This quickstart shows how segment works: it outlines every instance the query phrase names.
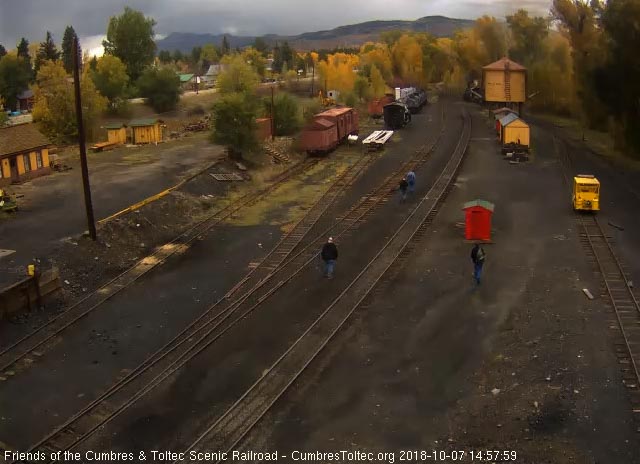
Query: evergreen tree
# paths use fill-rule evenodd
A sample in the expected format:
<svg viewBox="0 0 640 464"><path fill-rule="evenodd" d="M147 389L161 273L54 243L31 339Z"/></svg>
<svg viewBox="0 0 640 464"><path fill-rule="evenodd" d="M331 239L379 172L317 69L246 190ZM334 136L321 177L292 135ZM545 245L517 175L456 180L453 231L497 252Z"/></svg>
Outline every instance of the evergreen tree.
<svg viewBox="0 0 640 464"><path fill-rule="evenodd" d="M47 31L45 41L41 43L38 51L36 56L35 65L35 72L37 72L43 62L48 60L51 61L57 61L60 57L60 53L57 48L53 40L52 35L49 31Z"/></svg>
<svg viewBox="0 0 640 464"><path fill-rule="evenodd" d="M29 53L29 43L23 36L17 46L17 56L23 59L23 64L25 69L30 77L31 81L33 77L33 71L30 54Z"/></svg>
<svg viewBox="0 0 640 464"><path fill-rule="evenodd" d="M0 58L4 57L7 53L5 47L0 44Z"/></svg>
<svg viewBox="0 0 640 464"><path fill-rule="evenodd" d="M73 73L73 44L74 40L77 36L72 26L67 26L64 33L62 44L62 58L65 70L69 73ZM78 55L81 56L81 50Z"/></svg>
<svg viewBox="0 0 640 464"><path fill-rule="evenodd" d="M221 48L221 54L222 56L227 55L230 53L230 45L226 35L224 35L223 38Z"/></svg>
<svg viewBox="0 0 640 464"><path fill-rule="evenodd" d="M89 64L90 68L92 71L96 71L97 70L98 62L96 55L95 54L91 60L90 60Z"/></svg>

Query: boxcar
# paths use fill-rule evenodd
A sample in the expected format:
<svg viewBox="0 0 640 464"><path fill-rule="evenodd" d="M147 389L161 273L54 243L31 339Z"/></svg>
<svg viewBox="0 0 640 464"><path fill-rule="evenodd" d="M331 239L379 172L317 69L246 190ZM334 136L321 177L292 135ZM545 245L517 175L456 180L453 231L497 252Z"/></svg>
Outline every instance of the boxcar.
<svg viewBox="0 0 640 464"><path fill-rule="evenodd" d="M302 149L311 154L319 154L326 153L336 148L339 140L338 137L337 125L332 121L322 118L317 118L302 132L300 141Z"/></svg>
<svg viewBox="0 0 640 464"><path fill-rule="evenodd" d="M333 108L320 113L315 116L316 119L325 119L332 122L337 126L338 142L340 142L347 138L347 136L358 132L358 117L357 113L353 108L347 107L341 108Z"/></svg>
<svg viewBox="0 0 640 464"><path fill-rule="evenodd" d="M384 106L393 102L395 98L391 95L386 95L379 99L375 99L369 102L368 107L368 112L370 117L374 119L378 119L382 117L384 113L383 110Z"/></svg>

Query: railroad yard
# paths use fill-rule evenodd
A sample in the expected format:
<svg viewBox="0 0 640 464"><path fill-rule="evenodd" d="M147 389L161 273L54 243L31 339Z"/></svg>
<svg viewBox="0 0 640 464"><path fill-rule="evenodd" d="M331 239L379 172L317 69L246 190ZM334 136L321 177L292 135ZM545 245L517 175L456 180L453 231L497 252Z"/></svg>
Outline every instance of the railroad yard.
<svg viewBox="0 0 640 464"><path fill-rule="evenodd" d="M209 169L218 153L208 148L185 162L185 171L208 170L183 185L180 195L141 208L104 232L111 242L64 244L84 256L76 285L65 289L66 297L18 322L0 324L0 451L111 453L103 462L140 462L139 451L168 451L155 462L195 462L172 453L229 451L278 453L280 462L294 462L294 452L394 452L398 462L403 450L409 462L640 463L639 308L632 282L640 282L640 225L637 187L613 165L604 162L553 124L531 117L532 152L528 162L510 162L502 157L490 113L475 104L437 96L404 129L395 132L382 151L368 152L359 145L343 145L327 156L303 158L264 171L253 165L243 186L213 189L210 172L242 173L232 162ZM495 204L483 284L475 288L470 257L472 242L465 240L463 204L479 198ZM571 207L571 179L578 173L594 174L602 184L600 213L576 214ZM319 251L330 235L340 251L334 279L323 279ZM136 224L161 224L169 201L189 212L166 229L150 233ZM417 174L416 191L403 203L397 190L399 181L411 169ZM74 233L63 222L47 235L49 242ZM196 206L178 201L188 193L208 204ZM381 129L361 118L361 134ZM109 196L109 170L98 194ZM125 207L121 197L103 215ZM247 455L243 462L263 462L267 457ZM160 165L154 178L167 179ZM2 458L0 462L29 462Z"/></svg>

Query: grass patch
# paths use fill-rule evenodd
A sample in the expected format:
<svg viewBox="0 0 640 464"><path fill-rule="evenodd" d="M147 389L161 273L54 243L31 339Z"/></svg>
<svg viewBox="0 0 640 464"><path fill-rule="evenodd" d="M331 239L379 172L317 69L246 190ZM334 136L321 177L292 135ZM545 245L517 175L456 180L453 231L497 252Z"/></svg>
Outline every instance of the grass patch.
<svg viewBox="0 0 640 464"><path fill-rule="evenodd" d="M640 170L640 161L633 159L626 154L616 149L614 140L608 132L599 131L583 127L582 122L577 119L542 113L536 113L535 116L553 124L565 132L572 140L583 143L594 152L617 165L632 170Z"/></svg>

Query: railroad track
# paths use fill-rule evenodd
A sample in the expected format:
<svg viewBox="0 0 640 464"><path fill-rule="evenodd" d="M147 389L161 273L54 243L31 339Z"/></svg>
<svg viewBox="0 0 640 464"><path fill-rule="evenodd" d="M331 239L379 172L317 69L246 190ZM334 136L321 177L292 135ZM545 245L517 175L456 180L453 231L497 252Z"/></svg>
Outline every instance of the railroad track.
<svg viewBox="0 0 640 464"><path fill-rule="evenodd" d="M633 290L628 273L622 261L617 255L611 238L604 229L596 215L576 212L576 221L581 229L580 238L582 244L602 278L602 283L600 295L608 300L608 306L616 316L610 328L619 331L619 337L614 342L616 354L622 371L623 381L628 391L636 424L640 424L640 304ZM563 174L567 186L571 188L571 176L568 172L573 166L571 158L564 141L559 140L554 134L554 143L561 162Z"/></svg>
<svg viewBox="0 0 640 464"><path fill-rule="evenodd" d="M451 158L433 186L378 254L370 261L355 279L267 371L230 407L212 424L203 431L185 451L186 457L191 450L197 452L208 451L230 452L246 435L285 392L331 340L352 314L363 302L403 253L410 244L421 236L447 194L461 166L471 133L471 119L465 109L462 116L465 122L461 138ZM174 464L193 461L185 458L174 461Z"/></svg>
<svg viewBox="0 0 640 464"><path fill-rule="evenodd" d="M52 345L58 335L95 310L103 303L131 285L141 277L167 260L171 256L185 252L190 244L214 227L230 217L243 208L252 205L279 187L289 179L315 165L319 161L311 160L294 166L277 176L270 185L256 192L249 193L193 226L172 241L160 247L151 255L143 259L65 311L6 348L0 351L0 378L5 381L33 364Z"/></svg>
<svg viewBox="0 0 640 464"><path fill-rule="evenodd" d="M167 344L80 411L36 444L30 447L30 451L42 451L46 453L70 450L85 441L99 429L160 384L190 360L209 346L258 307L263 302L286 284L316 259L320 245L324 242L328 233L340 237L364 221L366 217L392 193L392 187L397 183L398 175L410 168L417 168L427 161L442 137L444 130L444 112L439 133L434 142L416 151L411 159L404 163L375 189L330 226L300 247L303 239L342 191L353 182L372 160L371 155L364 155L338 179L333 188L329 189L304 218L281 241L262 262L216 303ZM286 274L281 280L276 281L274 277L280 274ZM294 254L295 248L301 248Z"/></svg>

